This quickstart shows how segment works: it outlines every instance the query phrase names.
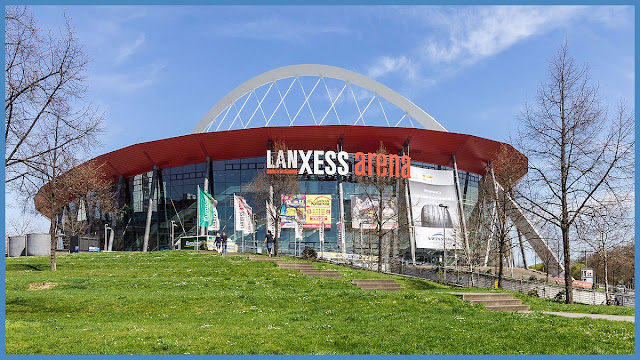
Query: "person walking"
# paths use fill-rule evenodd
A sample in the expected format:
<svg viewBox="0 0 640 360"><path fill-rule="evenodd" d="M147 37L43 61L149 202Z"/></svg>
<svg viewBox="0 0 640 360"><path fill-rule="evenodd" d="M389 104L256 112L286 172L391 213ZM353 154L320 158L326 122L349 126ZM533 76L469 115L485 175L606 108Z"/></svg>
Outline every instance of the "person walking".
<svg viewBox="0 0 640 360"><path fill-rule="evenodd" d="M270 230L268 230L266 235L265 238L264 243L266 244L269 256L270 257L272 257L272 253L274 240Z"/></svg>
<svg viewBox="0 0 640 360"><path fill-rule="evenodd" d="M222 253L227 253L227 237L225 232L223 232L221 237L222 249Z"/></svg>
<svg viewBox="0 0 640 360"><path fill-rule="evenodd" d="M219 254L222 250L222 239L219 233L217 231L215 239L215 241L216 250Z"/></svg>

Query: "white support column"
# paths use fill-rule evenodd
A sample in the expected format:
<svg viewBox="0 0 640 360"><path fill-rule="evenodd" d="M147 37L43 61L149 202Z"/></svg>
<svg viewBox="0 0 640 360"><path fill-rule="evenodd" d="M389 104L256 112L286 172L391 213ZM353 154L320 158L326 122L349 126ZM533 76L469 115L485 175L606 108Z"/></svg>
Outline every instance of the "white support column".
<svg viewBox="0 0 640 360"><path fill-rule="evenodd" d="M113 213L112 216L111 232L110 234L108 247L107 251L112 251L115 234L116 222L116 213ZM117 184L116 193L116 198L114 199L114 203L116 210L119 204L119 199L124 178L120 174L119 179Z"/></svg>
<svg viewBox="0 0 640 360"><path fill-rule="evenodd" d="M205 175L203 185L203 191L211 194L212 192L213 191L209 191L209 179L208 175L210 171L211 164L210 157L207 156L206 158ZM206 227L199 227L199 235L208 235Z"/></svg>
<svg viewBox="0 0 640 360"><path fill-rule="evenodd" d="M150 231L151 222L153 205L153 200L155 191L155 187L157 180L158 167L154 165L152 177L151 187L149 195L148 203L148 207L146 221L144 237L143 243L143 247L142 252L148 252L148 247Z"/></svg>
<svg viewBox="0 0 640 360"><path fill-rule="evenodd" d="M467 234L465 217L463 199L463 195L461 191L459 179L456 159L455 155L452 155L452 160L454 171L454 176L456 188L458 204L461 229L465 247L465 251L467 259L467 263L470 268L471 273L472 271L472 261L470 252L470 248Z"/></svg>
<svg viewBox="0 0 640 360"><path fill-rule="evenodd" d="M341 175L337 175L338 182L339 204L339 216L341 245L343 254L346 254L346 243L345 234L346 236L344 219L345 218L344 205L344 196L342 180ZM337 150L339 152L343 150L343 138L340 138L338 143Z"/></svg>
<svg viewBox="0 0 640 360"><path fill-rule="evenodd" d="M344 212L344 199L343 186L342 182L339 182L338 186L339 196L339 207L340 215L339 213L340 219L339 218L340 225L341 223L340 230L342 251L343 254L346 254L346 249L345 230L344 217L345 219Z"/></svg>
<svg viewBox="0 0 640 360"><path fill-rule="evenodd" d="M404 183L404 190L405 201L407 208L409 240L411 248L412 263L416 266L416 242L415 235L414 220L412 214L411 200L409 194L409 182L407 179L403 179ZM404 155L409 155L409 145L407 140L403 146L403 150L402 151Z"/></svg>

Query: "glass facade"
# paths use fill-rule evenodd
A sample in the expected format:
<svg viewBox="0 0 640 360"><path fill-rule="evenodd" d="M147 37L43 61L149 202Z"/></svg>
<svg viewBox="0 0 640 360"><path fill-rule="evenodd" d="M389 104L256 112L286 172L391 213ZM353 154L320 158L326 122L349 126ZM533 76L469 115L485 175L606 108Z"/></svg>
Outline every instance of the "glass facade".
<svg viewBox="0 0 640 360"><path fill-rule="evenodd" d="M110 225L115 225L114 250L138 251L142 250L149 205L152 205L150 221L148 251L171 249L171 222L175 223L175 237L196 235L196 197L198 185L203 188L207 179L208 190L218 202L217 208L222 229L239 250L254 251L256 246L261 249L265 231L265 205L253 202L248 187L258 171L263 171L266 163L266 157L251 158L219 161L211 161L209 168L205 162L171 168L161 169L123 179L120 185L119 201L125 210L115 219L108 219ZM364 253L374 234L363 233L363 241L360 241L360 231L351 227L351 195L361 195L363 184L355 183L352 175L342 176L299 176L299 194L327 194L331 196L331 228L325 230L324 251L342 252L342 244L338 243L338 223L340 214L339 197L339 182L343 187L346 253ZM253 236L234 231L233 194L244 196L256 215L255 244ZM478 199L478 183L480 175L459 171L460 184L466 216L469 217ZM405 220L399 220L399 229L392 232L396 246L394 252L405 256L409 250L408 231L401 225L406 223L406 212L399 211L400 217L404 216ZM294 229L283 229L279 241L279 253L294 253ZM319 233L318 229L305 229L301 247L308 246L320 251ZM397 180L395 186L391 186L386 190L389 195L397 196L399 210L404 206L404 181ZM412 161L412 166L434 169L451 169L445 167ZM154 201L149 201L150 195Z"/></svg>

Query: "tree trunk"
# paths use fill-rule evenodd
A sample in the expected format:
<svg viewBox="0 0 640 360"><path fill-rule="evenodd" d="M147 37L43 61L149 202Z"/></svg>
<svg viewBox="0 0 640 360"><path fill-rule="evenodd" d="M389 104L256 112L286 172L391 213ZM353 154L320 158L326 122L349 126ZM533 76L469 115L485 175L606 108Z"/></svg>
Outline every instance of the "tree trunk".
<svg viewBox="0 0 640 360"><path fill-rule="evenodd" d="M382 256L383 258L382 250L383 228L382 230L383 220L382 216L383 210L383 192L379 190L379 195L378 218L378 264L377 269L379 273L382 272Z"/></svg>
<svg viewBox="0 0 640 360"><path fill-rule="evenodd" d="M519 229L517 232L519 243L523 261L523 267L524 269L528 269L527 263L526 260L525 251L522 238L522 235Z"/></svg>
<svg viewBox="0 0 640 360"><path fill-rule="evenodd" d="M608 301L609 297L609 293L608 274L608 259L606 249L604 249L603 254L603 265L604 269L605 287L605 293L607 301Z"/></svg>
<svg viewBox="0 0 640 360"><path fill-rule="evenodd" d="M502 288L503 273L504 255L504 245L505 243L504 234L500 234L499 243L499 260L498 281L498 288Z"/></svg>
<svg viewBox="0 0 640 360"><path fill-rule="evenodd" d="M565 285L566 301L564 301L568 304L573 304L572 280L571 271L571 267L569 243L569 231L568 227L562 229L564 256Z"/></svg>
<svg viewBox="0 0 640 360"><path fill-rule="evenodd" d="M56 247L55 227L55 216L51 215L51 222L49 231L50 237L51 252L50 257L50 266L52 271L56 271L56 255L55 251ZM25 249L25 254L27 254L27 249Z"/></svg>

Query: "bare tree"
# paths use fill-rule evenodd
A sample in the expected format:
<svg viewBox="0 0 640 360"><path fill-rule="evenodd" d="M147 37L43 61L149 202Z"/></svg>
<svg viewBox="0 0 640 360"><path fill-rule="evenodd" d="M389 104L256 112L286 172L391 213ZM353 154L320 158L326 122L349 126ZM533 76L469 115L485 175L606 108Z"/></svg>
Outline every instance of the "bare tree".
<svg viewBox="0 0 640 360"><path fill-rule="evenodd" d="M281 213L284 205L281 200L282 195L295 194L299 193L298 176L299 175L277 170L268 172L268 168L262 171L258 171L249 186L249 190L251 197L259 205L254 207L254 211L258 217L262 214L262 209L265 210L264 214L274 226L275 230L274 239L274 255L278 255L279 231L281 219ZM286 154L288 149L286 143L280 139L273 142L272 151L272 163L276 163L275 158L280 150ZM271 212L261 205L267 203L271 205L275 211Z"/></svg>
<svg viewBox="0 0 640 360"><path fill-rule="evenodd" d="M397 178L386 176L380 176L374 171L371 176L355 176L355 182L359 184L360 191L366 203L369 207L364 214L361 214L361 220L374 225L374 229L370 229L372 234L376 240L378 264L377 269L378 273L382 271L383 257L384 251L389 248L390 238L393 233L398 226L397 199L393 194ZM381 140L377 153L385 156L390 154ZM376 156L376 159L369 159L369 164L377 164L378 156L370 154L367 156ZM371 242L369 242L369 256L372 256ZM399 166L399 160L396 165Z"/></svg>
<svg viewBox="0 0 640 360"><path fill-rule="evenodd" d="M38 227L35 223L34 218L23 212L17 216L8 217L6 222L7 224L7 230L9 230L12 235L20 236L24 236L38 231Z"/></svg>
<svg viewBox="0 0 640 360"><path fill-rule="evenodd" d="M67 146L74 147L80 144L86 145L95 139L102 117L86 99L87 89L85 84L88 59L83 50L66 15L64 26L56 31L47 31L40 29L30 9L24 6L6 6L5 18L5 152L6 184L13 189L21 189L25 182L33 182L30 175L34 167L39 167L41 162L53 151ZM51 136L51 130L55 128L66 128L65 137L60 137L56 143L41 140Z"/></svg>
<svg viewBox="0 0 640 360"><path fill-rule="evenodd" d="M9 188L17 192L26 199L33 199L37 209L51 220L50 230L51 240L51 269L55 271L55 233L57 221L65 204L79 197L99 190L98 182L103 180L96 165L89 163L78 167L81 158L98 144L97 137L101 132L102 117L86 99L87 91L85 83L88 60L67 17L64 26L56 32L40 30L30 8L21 6L7 6L5 16L5 152L6 182Z"/></svg>
<svg viewBox="0 0 640 360"><path fill-rule="evenodd" d="M88 215L94 217L97 213L114 215L119 211L115 207L115 193L112 182L106 178L100 166L91 161L76 166L73 158L62 157L58 160L44 163L42 167L35 169L41 177L41 182L49 181L43 186L38 188L32 187L30 191L36 191L34 198L35 208L46 217L50 219L49 233L51 237L51 255L50 260L51 270L56 271L55 249L56 245L56 231L59 224L58 219L62 217L63 210L68 204L81 198L90 198L95 205L93 209L94 213ZM65 173L59 173L62 168L70 168ZM54 155L59 153L59 149L47 154Z"/></svg>
<svg viewBox="0 0 640 360"><path fill-rule="evenodd" d="M485 267L488 262L491 248L490 243L494 243L497 254L493 257L498 264L498 286L501 287L504 274L504 263L506 259L513 257L515 224L509 217L518 210L513 205L518 193L517 188L519 181L522 177L527 161L522 155L516 152L510 147L502 145L494 156L495 161L490 164L489 170L480 184L479 199L470 222L472 233L486 242ZM478 257L472 252L471 257ZM522 240L519 244L522 248Z"/></svg>
<svg viewBox="0 0 640 360"><path fill-rule="evenodd" d="M529 171L526 181L528 187L526 204L531 213L558 228L561 232L564 260L566 303L573 303L570 248L573 228L580 215L590 207L597 205L600 198L607 196L616 196L615 189L619 183L631 181L634 147L634 113L628 111L622 102L615 117L609 118L596 84L591 86L588 66L578 67L570 55L566 42L549 62L548 80L538 88L535 104L526 104L521 116L522 126L520 137L522 141L521 147L529 158Z"/></svg>
<svg viewBox="0 0 640 360"><path fill-rule="evenodd" d="M620 247L625 244L632 242L633 238L634 223L633 219L630 215L630 209L631 205L630 201L621 202L615 201L601 201L601 208L590 208L582 214L576 223L576 231L579 240L581 240L597 253L602 261L604 275L605 293L609 296L609 265L610 254L613 250Z"/></svg>

